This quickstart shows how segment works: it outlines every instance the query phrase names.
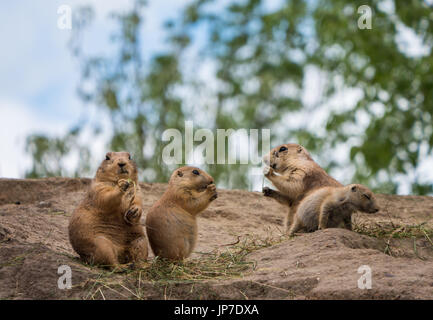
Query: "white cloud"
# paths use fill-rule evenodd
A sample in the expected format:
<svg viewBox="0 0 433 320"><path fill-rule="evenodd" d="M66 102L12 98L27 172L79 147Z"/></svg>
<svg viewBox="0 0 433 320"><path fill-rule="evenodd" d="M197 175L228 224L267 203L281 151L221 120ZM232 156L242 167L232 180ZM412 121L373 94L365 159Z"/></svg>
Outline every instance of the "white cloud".
<svg viewBox="0 0 433 320"><path fill-rule="evenodd" d="M31 164L30 158L24 151L26 137L32 133L38 132L54 135L62 135L88 111L76 95L76 89L80 75L80 71L67 46L73 31L57 29L58 14L57 10L60 5L70 5L73 11L84 4L95 8L95 19L85 34L83 46L89 54L107 54L111 30L115 20L109 19L108 14L113 11L120 12L131 8L133 1L103 0L90 0L68 1L58 0L42 2L26 1L25 3L5 2L0 3L0 20L6 28L0 28L0 40L5 44L0 51L0 118L0 148L8 156L0 158L0 177L22 178L25 171ZM143 49L150 53L160 48L163 41L161 26L166 17L176 15L181 7L190 1L181 1L170 0L162 2L151 0L146 8L143 35ZM105 152L105 143L109 134L104 133L100 139L92 140L92 152L95 159ZM65 160L66 167L71 168L76 161L76 154ZM92 109L90 117L95 120L101 118L100 110ZM84 138L89 136L89 132L84 132ZM102 119L103 126L107 121Z"/></svg>
<svg viewBox="0 0 433 320"><path fill-rule="evenodd" d="M7 100L0 100L0 150L2 150L2 157L0 157L0 177L17 178L22 177L25 170L31 163L31 159L24 151L26 138L30 133L37 132L44 132L50 134L60 134L66 130L64 124L55 121L47 123L43 118L43 115L33 111L31 107L19 101Z"/></svg>
<svg viewBox="0 0 433 320"><path fill-rule="evenodd" d="M422 38L415 33L412 29L406 26L402 23L397 23L397 30L398 32L395 40L400 51L410 57L420 57L424 56L429 55L431 51L431 47L424 44Z"/></svg>

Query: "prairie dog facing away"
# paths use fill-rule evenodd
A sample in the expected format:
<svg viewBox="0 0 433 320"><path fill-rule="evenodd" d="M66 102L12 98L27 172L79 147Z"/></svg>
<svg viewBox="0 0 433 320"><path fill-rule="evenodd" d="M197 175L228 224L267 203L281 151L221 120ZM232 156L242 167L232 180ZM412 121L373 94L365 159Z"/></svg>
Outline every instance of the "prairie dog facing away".
<svg viewBox="0 0 433 320"><path fill-rule="evenodd" d="M88 263L112 268L118 264L143 261L147 259L148 252L147 241L143 228L139 223L143 211L142 198L138 181L136 165L128 152L109 152L99 168L84 199L74 211L69 224L69 237L71 245L84 261Z"/></svg>
<svg viewBox="0 0 433 320"><path fill-rule="evenodd" d="M303 199L299 205L295 215L293 224L289 231L289 236L303 228L309 233L318 229L332 228L339 227L343 222L345 228L352 230L351 220L351 216L355 211L359 211L367 213L376 213L379 209L374 194L365 186L358 184L352 184L342 187L327 187L316 190Z"/></svg>
<svg viewBox="0 0 433 320"><path fill-rule="evenodd" d="M277 146L272 149L268 155L264 156L263 160L267 166L264 169L264 174L279 191L268 188L263 188L263 192L264 196L273 198L288 207L288 212L285 224L286 230L289 230L298 206L302 199L311 192L316 189L329 186L334 187L339 187L343 185L326 173L312 158L307 150L299 144L290 143Z"/></svg>
<svg viewBox="0 0 433 320"><path fill-rule="evenodd" d="M212 177L201 169L187 166L175 170L172 174L167 189L161 198L153 205L148 214L146 220L146 227L150 245L155 255L172 260L181 260L188 257L192 252L195 246L197 237L197 225L196 216L201 212L206 209L211 202L217 198L216 186Z"/></svg>

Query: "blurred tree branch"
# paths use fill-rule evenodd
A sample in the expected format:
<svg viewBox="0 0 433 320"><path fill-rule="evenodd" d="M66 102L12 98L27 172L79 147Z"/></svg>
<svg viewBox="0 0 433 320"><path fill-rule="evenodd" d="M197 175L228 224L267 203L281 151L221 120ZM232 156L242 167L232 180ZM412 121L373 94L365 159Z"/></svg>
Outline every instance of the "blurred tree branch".
<svg viewBox="0 0 433 320"><path fill-rule="evenodd" d="M275 10L267 10L263 0L233 1L223 8L218 1L194 0L182 13L180 19L166 22L170 50L153 56L149 63L144 63L142 56L146 49L140 38L145 1L137 1L130 13L113 15L119 23L118 32L112 37L117 51L107 57L84 57L80 45L81 28L71 43L72 51L82 66L82 79L78 91L84 101L94 104L111 119L112 137L107 149L131 151L141 169L151 170L153 174L145 177L149 181L166 181L171 170L161 163L162 133L167 128L183 129L185 119L195 120L195 126L204 125L212 129L245 128L271 128L273 144L294 141L305 144L328 170L336 170L340 165L331 154L344 143L350 148L350 161L355 173L344 182L365 183L377 191L395 193L400 182L395 178L399 175L410 179L413 193L423 194L432 193L433 183L423 181L416 172L421 160L432 155L433 139L433 57L431 53L433 42L432 8L424 1L391 0L392 8L384 10L380 0L361 1L325 0L310 1L288 0ZM64 138L30 137L27 150L33 157L34 165L27 175L32 177L63 174L62 160L73 148L89 153L85 146L80 146L69 133ZM210 165L206 167L219 183L226 186L244 188L248 185L248 165ZM412 30L430 50L430 55L411 56L401 51L395 39L402 25ZM319 70L325 81L323 91L307 93L317 97L315 105L307 106L302 98L308 85L306 71L309 66ZM360 89L363 95L357 103L329 108L336 94L350 88ZM358 30L358 7L366 4L371 7L373 14L373 30ZM214 89L194 72L211 63L215 67L212 81L218 85ZM327 118L323 128L311 129L309 115L321 109L326 113ZM195 57L192 75L185 70L185 55L198 46L201 50ZM295 128L287 126L287 119L303 112L308 117ZM205 94L210 102L194 107L184 99L184 92L194 95L192 100L201 102L200 97ZM82 11L81 24L84 28L92 15L90 9ZM75 174L81 174L89 169L80 163ZM204 35L204 43L197 43L197 29ZM197 118L200 112L206 112L206 124ZM361 116L367 120L364 128L360 123ZM154 154L143 153L150 148Z"/></svg>

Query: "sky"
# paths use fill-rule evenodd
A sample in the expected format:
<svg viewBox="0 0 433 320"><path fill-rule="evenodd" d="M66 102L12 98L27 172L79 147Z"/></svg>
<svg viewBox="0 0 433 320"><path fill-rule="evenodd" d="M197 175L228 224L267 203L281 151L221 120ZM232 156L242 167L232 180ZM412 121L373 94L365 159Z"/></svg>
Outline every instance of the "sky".
<svg viewBox="0 0 433 320"><path fill-rule="evenodd" d="M58 29L58 8L63 5L69 5L72 9L72 14L80 5L88 5L94 8L95 18L85 36L83 46L88 54L104 53L109 47L109 31L115 25L108 17L109 12L127 10L133 1L105 0L86 0L60 1L54 0L38 1L24 0L22 1L0 1L0 40L3 45L0 54L0 149L2 153L0 160L0 177L15 178L23 178L25 171L31 166L31 159L25 151L25 140L28 135L34 133L47 133L51 135L61 135L84 116L97 118L102 116L92 109L87 108L79 98L76 91L80 75L78 63L72 56L67 46L73 31ZM164 32L162 26L167 19L177 17L182 9L191 0L149 0L145 12L145 22L142 30L143 42L149 55L164 49ZM430 49L422 46L421 42L410 29L400 25L397 42L401 50L412 56L425 55ZM321 80L319 70L307 70L307 92L318 92ZM345 105L349 101L355 102L362 97L357 90L348 90L337 95L332 103ZM94 158L100 157L106 152L103 140L95 140L92 150ZM421 173L433 181L433 174L429 168L431 161L420 166ZM318 111L310 125L317 127L325 113ZM266 2L269 11L276 7L281 0L270 0ZM314 104L314 95L306 94L304 104ZM350 175L350 168L341 171L337 179ZM384 1L384 7L388 6L387 10L394 10L389 5L390 1ZM310 114L299 114L300 118L312 118ZM399 193L407 193L408 189L403 185ZM204 76L212 70L199 70ZM69 159L69 164L72 168L75 159ZM342 150L341 154L348 154L347 150ZM291 119L297 119L292 114Z"/></svg>
<svg viewBox="0 0 433 320"><path fill-rule="evenodd" d="M80 75L78 63L73 57L68 47L72 30L58 29L58 21L61 16L57 10L64 5L71 7L73 13L82 5L91 6L94 10L95 16L90 26L86 31L82 46L88 55L97 55L105 52L110 45L109 40L110 29L115 25L109 14L114 11L119 12L128 10L134 2L130 0L88 0L60 1L56 0L38 1L25 0L21 1L0 2L0 42L5 44L0 52L0 150L7 150L7 157L0 157L0 178L23 178L26 170L31 167L31 158L25 151L26 137L34 132L60 136L84 116L98 118L102 115L86 107L76 94ZM144 26L141 31L142 39L149 57L154 53L164 49L164 32L162 26L167 19L177 17L190 0L149 0L144 15ZM105 152L103 137L94 142L92 150L94 158L101 157ZM267 5L270 11L280 0L270 0ZM69 164L71 170L76 159L71 158ZM203 70L204 77L211 70ZM97 119L103 123L103 119Z"/></svg>
<svg viewBox="0 0 433 320"><path fill-rule="evenodd" d="M86 109L76 93L80 72L77 62L72 56L68 46L72 30L58 29L58 19L62 16L56 12L61 5L69 5L73 12L83 4L92 6L95 12L95 19L87 31L84 45L88 53L104 52L108 41L108 31L113 24L107 15L114 10L118 12L129 8L133 2L129 1L108 0L40 1L23 0L25 1L0 1L0 40L3 45L0 54L0 150L3 150L0 162L0 177L22 178L26 169L30 166L31 160L24 150L26 137L30 134L40 132L56 135L60 135L65 132L81 118ZM162 25L166 19L176 17L180 9L190 1L166 0L162 1L149 1L145 15L145 23L143 31L143 39L149 54L164 48ZM96 148L98 152L103 152L103 147Z"/></svg>

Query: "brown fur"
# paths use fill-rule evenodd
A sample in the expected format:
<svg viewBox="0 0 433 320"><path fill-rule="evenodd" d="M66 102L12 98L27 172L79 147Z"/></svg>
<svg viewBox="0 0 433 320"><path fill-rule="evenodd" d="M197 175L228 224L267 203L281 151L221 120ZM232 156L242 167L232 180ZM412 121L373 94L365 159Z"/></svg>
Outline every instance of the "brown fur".
<svg viewBox="0 0 433 320"><path fill-rule="evenodd" d="M376 213L379 209L376 200L373 194L367 187L357 184L353 184L343 187L326 187L316 190L303 199L299 205L292 225L289 232L290 236L301 229L305 229L308 233L320 229L338 227L343 224L346 229L352 230L351 219L351 215L357 210L368 213Z"/></svg>
<svg viewBox="0 0 433 320"><path fill-rule="evenodd" d="M194 249L197 237L197 227L196 216L201 212L207 208L210 202L217 198L216 188L212 177L205 172L195 167L183 167L174 171L170 179L168 188L161 198L155 203L148 213L146 221L147 232L151 248L155 255L172 260L181 260L189 256ZM193 173L194 169L198 171L199 175Z"/></svg>
<svg viewBox="0 0 433 320"><path fill-rule="evenodd" d="M338 187L343 185L326 173L311 157L309 153L305 148L298 144L289 143L278 146L272 149L268 155L264 157L264 161L269 167L265 167L265 175L280 192L267 188L263 188L264 195L275 199L279 202L288 206L288 212L285 225L287 231L293 223L293 218L299 204L308 194L317 189L322 187L329 186ZM280 150L284 146L286 150Z"/></svg>
<svg viewBox="0 0 433 320"><path fill-rule="evenodd" d="M139 223L142 213L142 200L138 181L136 164L130 159L129 153L123 152L109 152L99 168L88 192L81 204L76 208L70 220L69 227L69 236L72 247L80 256L87 263L111 267L123 263L146 261L148 253L147 242L143 228Z"/></svg>

